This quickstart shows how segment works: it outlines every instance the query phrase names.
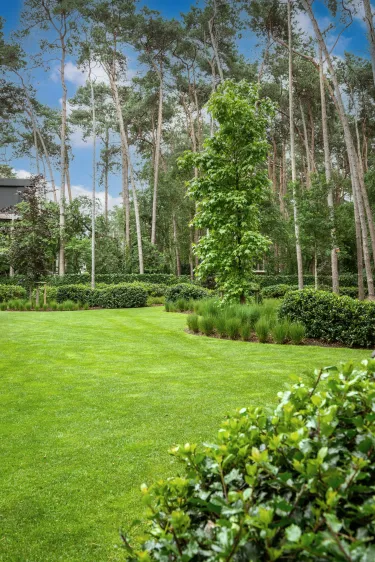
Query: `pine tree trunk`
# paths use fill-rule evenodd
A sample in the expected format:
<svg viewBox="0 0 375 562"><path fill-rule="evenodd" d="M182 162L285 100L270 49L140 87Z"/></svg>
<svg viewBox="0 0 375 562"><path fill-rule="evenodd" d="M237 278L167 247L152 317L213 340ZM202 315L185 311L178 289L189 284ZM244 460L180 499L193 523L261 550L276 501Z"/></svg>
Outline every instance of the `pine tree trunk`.
<svg viewBox="0 0 375 562"><path fill-rule="evenodd" d="M297 266L298 274L298 286L300 290L303 289L303 268L302 255L300 241L300 233L298 217L298 212L296 196L296 169L295 150L294 127L294 113L293 90L293 69L292 46L291 10L291 0L288 0L288 35L289 57L289 115L290 121L289 125L290 135L290 146L291 164L292 178L293 200L293 206L294 222L296 245Z"/></svg>
<svg viewBox="0 0 375 562"><path fill-rule="evenodd" d="M314 253L314 278L315 290L318 290L318 266L317 251L315 246Z"/></svg>
<svg viewBox="0 0 375 562"><path fill-rule="evenodd" d="M324 54L335 90L336 105L343 130L347 150L352 182L353 195L356 199L359 219L361 227L363 254L366 272L369 299L374 299L374 286L368 242L368 236L366 218L361 191L361 186L360 171L358 168L358 158L351 133L348 119L346 114L336 73L332 63L331 57L324 40L316 20L310 4L307 0L302 0L302 3L309 16L313 26L318 43Z"/></svg>
<svg viewBox="0 0 375 562"><path fill-rule="evenodd" d="M180 259L178 243L177 228L175 213L172 214L173 232L173 236L175 249L176 263L176 272L178 277L181 276L181 263Z"/></svg>
<svg viewBox="0 0 375 562"><path fill-rule="evenodd" d="M104 164L104 179L105 201L105 209L104 207L105 222L108 223L108 176L109 172L108 168L109 142L109 129L110 128L106 127L105 134L105 152L106 156Z"/></svg>
<svg viewBox="0 0 375 562"><path fill-rule="evenodd" d="M66 151L66 160L65 164L66 168L66 182L68 193L68 197L69 203L72 203L72 195L70 178L69 161L67 150Z"/></svg>
<svg viewBox="0 0 375 562"><path fill-rule="evenodd" d="M353 194L354 212L355 223L356 241L357 263L358 294L358 299L363 301L365 297L364 292L363 266L363 254L361 234L361 230L359 218L358 213L358 207L356 198Z"/></svg>
<svg viewBox="0 0 375 562"><path fill-rule="evenodd" d="M306 155L307 171L306 183L306 187L309 188L311 187L311 169L310 152L309 145L308 136L305 118L304 112L301 99L299 103L300 107L300 111L302 120L304 136L304 142Z"/></svg>
<svg viewBox="0 0 375 562"><path fill-rule="evenodd" d="M135 217L137 240L138 255L139 267L139 273L142 274L144 273L143 250L142 243L141 226L138 203L136 186L133 167L131 162L129 146L128 141L127 132L125 129L125 135L126 149L128 157L128 162L129 166L132 191L134 209Z"/></svg>
<svg viewBox="0 0 375 562"><path fill-rule="evenodd" d="M61 179L60 191L59 212L60 247L59 250L59 276L65 276L65 173L66 167L65 163L66 145L66 132L67 110L67 89L65 81L65 70L66 48L64 37L61 37L61 52L62 52L60 69L62 90L62 106L61 129L61 133L60 137L61 143L61 171L60 175Z"/></svg>
<svg viewBox="0 0 375 562"><path fill-rule="evenodd" d="M91 269L91 286L94 290L95 286L95 238L96 216L96 121L95 100L93 83L91 77L91 66L90 69L90 77L91 99L92 121L92 129L93 151L92 174L93 174L92 181L92 219L91 248L92 252Z"/></svg>
<svg viewBox="0 0 375 562"><path fill-rule="evenodd" d="M163 111L163 76L160 71L159 78L160 82L159 87L159 95L158 118L155 152L154 175L154 189L153 193L152 214L151 237L151 243L155 245L156 243L156 230L157 208L158 181L159 173L159 167L161 144L162 127Z"/></svg>
<svg viewBox="0 0 375 562"><path fill-rule="evenodd" d="M127 251L130 251L130 205L128 179L128 157L126 135L122 112L116 81L110 70L108 73L112 94L114 100L120 132L122 163L122 184L123 202L125 210L125 243Z"/></svg>
<svg viewBox="0 0 375 562"><path fill-rule="evenodd" d="M365 15L365 20L368 34L368 38L371 56L371 59L374 84L375 82L375 33L374 29L372 11L371 7L370 0L363 0L363 3Z"/></svg>
<svg viewBox="0 0 375 562"><path fill-rule="evenodd" d="M336 233L334 225L334 212L333 189L331 182L331 166L329 142L325 92L325 87L323 69L323 57L321 48L319 48L320 67L319 65L320 83L321 104L322 124L323 142L324 152L325 176L328 187L328 192L327 201L330 214L330 218L332 222L331 235L331 263L332 289L334 293L339 293L339 282L338 259L336 248Z"/></svg>

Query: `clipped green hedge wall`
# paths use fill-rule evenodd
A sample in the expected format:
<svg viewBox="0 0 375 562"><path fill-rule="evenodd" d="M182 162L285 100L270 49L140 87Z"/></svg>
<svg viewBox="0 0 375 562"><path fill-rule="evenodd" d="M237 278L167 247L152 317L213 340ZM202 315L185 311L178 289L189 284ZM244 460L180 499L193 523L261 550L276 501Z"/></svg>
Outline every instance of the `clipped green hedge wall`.
<svg viewBox="0 0 375 562"><path fill-rule="evenodd" d="M280 275L260 275L256 277L256 281L263 287L283 284L292 286L294 285L298 285L298 275ZM347 273L340 275L339 281L341 285L346 287L357 286L358 279L356 274ZM319 285L332 286L332 280L331 276L323 275L318 277ZM309 286L314 286L315 280L313 275L303 275L304 285Z"/></svg>
<svg viewBox="0 0 375 562"><path fill-rule="evenodd" d="M104 288L99 288L93 289L89 286L85 285L63 285L57 288L56 300L60 303L70 299L74 302L86 303L91 307L114 308L133 308L146 306L147 298L147 293L144 288L136 284L121 284L117 285L108 285Z"/></svg>
<svg viewBox="0 0 375 562"><path fill-rule="evenodd" d="M6 285L0 285L0 302L5 302L12 299L23 299L27 298L27 294L26 289L18 285L4 284Z"/></svg>
<svg viewBox="0 0 375 562"><path fill-rule="evenodd" d="M192 299L197 300L204 298L210 295L210 291L202 287L196 286L190 283L180 283L169 288L165 295L167 301L175 302L179 299L184 299L188 300Z"/></svg>
<svg viewBox="0 0 375 562"><path fill-rule="evenodd" d="M298 290L298 284L297 286L293 286L285 284L280 284L278 285L274 285L263 287L261 293L263 298L282 298L288 291L293 290Z"/></svg>
<svg viewBox="0 0 375 562"><path fill-rule="evenodd" d="M187 276L178 277L171 274L98 274L95 279L97 283L113 284L134 283L140 282L158 284L168 285L168 286L182 282L190 282L190 278ZM82 284L89 283L91 279L90 275L87 273L82 274L68 274L63 277L55 276L51 276L47 278L48 283L52 285L61 285Z"/></svg>
<svg viewBox="0 0 375 562"><path fill-rule="evenodd" d="M278 406L271 412L255 406L241 409L224 421L216 439L199 447L194 444L174 447L171 451L184 467L175 477L157 481L149 487L142 485L143 499L149 521L143 544L133 550L131 537L123 537L131 561L192 561L261 562L265 561L300 562L369 562L375 560L375 501L373 488L375 480L375 361L369 361L355 368L350 364L323 369L311 386L302 379L286 391L278 393ZM321 389L319 383L325 381Z"/></svg>
<svg viewBox="0 0 375 562"><path fill-rule="evenodd" d="M361 301L345 296L340 296L323 291L317 291L310 289L305 290L288 292L279 310L279 318L288 318L294 322L302 322L306 328L306 336L329 342L338 342L350 347L354 346L363 347L375 347L375 302Z"/></svg>

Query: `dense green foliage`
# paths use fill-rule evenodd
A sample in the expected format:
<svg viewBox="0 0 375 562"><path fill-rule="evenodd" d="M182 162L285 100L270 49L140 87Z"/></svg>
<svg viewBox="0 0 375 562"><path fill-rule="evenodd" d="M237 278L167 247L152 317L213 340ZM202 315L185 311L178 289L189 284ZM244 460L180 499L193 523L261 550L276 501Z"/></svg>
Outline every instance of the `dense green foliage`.
<svg viewBox="0 0 375 562"><path fill-rule="evenodd" d="M93 289L87 285L63 285L58 287L56 297L57 302L62 302L69 300L78 303L88 304L90 307L113 308L134 308L146 306L147 300L147 291L139 284L125 284L109 285L102 288Z"/></svg>
<svg viewBox="0 0 375 562"><path fill-rule="evenodd" d="M271 415L257 407L243 408L223 422L216 441L201 447L191 444L174 447L171 452L185 465L185 473L142 488L150 522L149 537L141 552L134 552L127 544L133 560L218 560L343 561L360 562L373 560L375 553L375 501L373 493L375 474L375 362L364 362L361 367L353 368L352 364L315 371L317 379L311 389L302 379L287 391L279 393L279 404ZM326 380L326 385L317 386L322 379Z"/></svg>
<svg viewBox="0 0 375 562"><path fill-rule="evenodd" d="M26 289L18 285L14 285L8 284L10 285L0 285L0 302L8 301L10 299L16 299L21 298L21 299L26 297Z"/></svg>
<svg viewBox="0 0 375 562"><path fill-rule="evenodd" d="M164 274L160 273L156 274L96 274L96 282L110 284L141 282L165 285L172 285L183 282L190 282L190 278L184 275L178 276L170 274ZM78 274L67 274L62 277L55 275L44 276L43 279L50 285L62 285L83 284L90 283L91 278L89 273L82 273ZM0 277L0 284L25 284L25 277L21 275L16 275L12 277L6 276Z"/></svg>
<svg viewBox="0 0 375 562"><path fill-rule="evenodd" d="M184 331L186 315L167 314L161 307L118 310L103 310L54 313L1 313L0 363L1 381L0 406L0 446L1 450L0 495L1 535L0 560L5 561L65 562L98 561L119 562L125 560L118 529L128 529L134 519L142 519L142 524L132 531L135 538L144 528L144 514L139 489L143 482L151 483L174 474L178 470L167 451L171 444L190 442L212 442L220 422L227 413L248 404L267 407L275 403L276 394L290 378L290 374L302 373L312 365L325 366L344 360L358 362L369 355L369 351L299 346L267 346L194 336Z"/></svg>
<svg viewBox="0 0 375 562"><path fill-rule="evenodd" d="M175 302L179 299L184 299L186 300L195 299L195 300L204 298L208 296L209 292L208 290L201 287L190 284L185 283L181 283L171 287L167 290L165 295L167 301Z"/></svg>
<svg viewBox="0 0 375 562"><path fill-rule="evenodd" d="M348 346L373 347L375 343L375 302L365 301L360 301L345 296L341 297L324 291L317 291L310 289L300 291L294 291L287 293L279 310L280 318L288 318L292 321L304 323L307 337L320 339L329 342L338 342Z"/></svg>
<svg viewBox="0 0 375 562"><path fill-rule="evenodd" d="M202 151L186 153L180 162L184 167L200 171L189 183L188 193L197 201L197 208L193 223L195 227L207 233L199 239L195 247L199 262L196 269L198 278L203 279L213 274L224 300L244 302L249 294L249 284L256 264L263 256L271 242L260 233L260 204L266 199L269 188L266 166L266 160L269 147L266 136L266 131L272 112L272 103L266 98L260 98L259 88L244 81L237 83L226 81L220 85L212 95L207 106L212 118L217 124L217 129L213 135L205 140Z"/></svg>

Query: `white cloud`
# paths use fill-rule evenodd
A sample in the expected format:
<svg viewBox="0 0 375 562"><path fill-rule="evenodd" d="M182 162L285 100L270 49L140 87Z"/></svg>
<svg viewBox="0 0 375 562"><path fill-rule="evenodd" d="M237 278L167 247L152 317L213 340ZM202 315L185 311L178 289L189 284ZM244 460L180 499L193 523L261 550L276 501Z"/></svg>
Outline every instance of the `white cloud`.
<svg viewBox="0 0 375 562"><path fill-rule="evenodd" d="M84 196L92 199L92 190L80 185L71 185L72 197L75 198ZM108 207L110 211L116 206L122 206L122 196L115 197L108 193ZM96 191L96 198L100 203L102 212L104 210L105 196L105 191ZM59 199L60 192L60 188L58 187L56 188L57 194L57 198ZM52 199L52 192L49 197ZM66 197L67 195L67 189L66 191Z"/></svg>
<svg viewBox="0 0 375 562"><path fill-rule="evenodd" d="M25 170L21 169L22 170L17 170L13 169L13 171L18 179L26 179L30 178L32 174L29 172Z"/></svg>

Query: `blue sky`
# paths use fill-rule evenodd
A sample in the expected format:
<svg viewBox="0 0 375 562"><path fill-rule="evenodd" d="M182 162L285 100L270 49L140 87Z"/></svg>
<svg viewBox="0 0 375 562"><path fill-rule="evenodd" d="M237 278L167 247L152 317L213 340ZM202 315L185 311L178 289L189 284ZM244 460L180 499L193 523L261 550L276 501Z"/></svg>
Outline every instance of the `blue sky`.
<svg viewBox="0 0 375 562"><path fill-rule="evenodd" d="M73 138L73 148L74 158L71 164L71 182L75 186L75 194L84 194L90 190L91 181L92 151L90 144L84 144L78 133ZM336 56L343 56L345 49L363 57L368 57L368 49L364 25L359 13L353 24L340 38L335 51ZM54 73L52 64L51 70L38 72L33 84L37 90L39 100L53 107L60 107L61 89L58 78ZM141 2L152 9L160 10L166 17L178 17L181 12L188 11L191 5L197 2L189 0L149 0ZM7 35L18 27L23 0L0 0L0 15L6 20L5 29ZM68 95L72 97L79 84L83 83L84 79L74 64L73 59L68 63L67 72ZM247 58L254 59L259 51L255 47L257 40L248 36L240 42L240 49ZM10 161L16 170L30 172L35 172L35 165L28 157ZM112 204L120 203L120 176L110 176L110 193L113 198ZM314 6L321 27L327 25L329 20L327 11L323 4L315 2ZM307 16L301 15L298 19L299 25L308 33L312 33L311 26ZM36 37L32 37L25 46L26 50L35 51ZM136 56L131 58L129 65L136 70ZM59 175L56 170L55 179L59 185Z"/></svg>

